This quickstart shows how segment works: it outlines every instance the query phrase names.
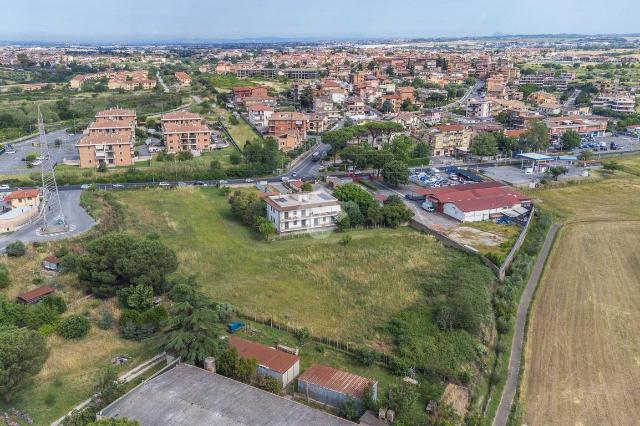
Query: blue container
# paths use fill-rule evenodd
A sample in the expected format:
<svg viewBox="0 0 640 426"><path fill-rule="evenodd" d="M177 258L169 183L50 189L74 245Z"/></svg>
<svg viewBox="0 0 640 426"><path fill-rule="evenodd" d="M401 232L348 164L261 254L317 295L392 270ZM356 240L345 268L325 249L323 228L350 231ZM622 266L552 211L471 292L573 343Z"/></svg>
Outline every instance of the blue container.
<svg viewBox="0 0 640 426"><path fill-rule="evenodd" d="M233 333L245 327L245 325L243 322L239 321L235 321L228 324L227 329L229 333Z"/></svg>

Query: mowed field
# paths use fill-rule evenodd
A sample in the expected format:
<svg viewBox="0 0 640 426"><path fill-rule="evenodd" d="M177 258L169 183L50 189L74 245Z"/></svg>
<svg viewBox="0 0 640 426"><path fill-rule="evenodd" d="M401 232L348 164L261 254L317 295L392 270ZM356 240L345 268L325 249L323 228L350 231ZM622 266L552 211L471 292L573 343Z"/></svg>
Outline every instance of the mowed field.
<svg viewBox="0 0 640 426"><path fill-rule="evenodd" d="M524 408L522 423L529 425L638 425L640 397L640 280L640 178L626 173L617 174L597 182L532 192L544 207L558 215L566 223L559 234L547 264L531 310L525 353L525 369L521 388L520 401ZM638 166L638 156L620 161L628 167Z"/></svg>
<svg viewBox="0 0 640 426"><path fill-rule="evenodd" d="M296 327L307 327L314 334L372 346L383 350L391 338L377 327L387 323L392 316L416 304L428 301L422 289L425 283L445 269L460 253L446 248L434 239L407 228L366 230L349 232L353 239L347 246L340 244L341 233L281 240L268 243L255 238L250 230L232 218L227 200L214 188L186 188L173 190L122 191L116 197L127 209L128 229L142 234L156 231L162 240L177 252L181 274L196 274L203 287L216 301L233 303L244 313L274 320Z"/></svg>

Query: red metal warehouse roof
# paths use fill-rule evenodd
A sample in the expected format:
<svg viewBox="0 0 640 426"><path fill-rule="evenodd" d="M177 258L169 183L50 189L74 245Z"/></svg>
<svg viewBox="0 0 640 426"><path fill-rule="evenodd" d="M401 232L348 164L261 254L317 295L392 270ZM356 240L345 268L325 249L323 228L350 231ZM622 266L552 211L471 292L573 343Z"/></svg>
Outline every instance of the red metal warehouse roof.
<svg viewBox="0 0 640 426"><path fill-rule="evenodd" d="M240 357L245 358L252 358L257 360L258 364L280 373L284 373L290 369L300 358L295 355L286 353L261 344L242 339L231 335L228 340L229 346L236 348Z"/></svg>
<svg viewBox="0 0 640 426"><path fill-rule="evenodd" d="M378 383L377 382L361 376L323 365L318 364L314 364L305 371L298 379L299 380L341 393L350 395L355 398L361 398L364 389L370 384Z"/></svg>

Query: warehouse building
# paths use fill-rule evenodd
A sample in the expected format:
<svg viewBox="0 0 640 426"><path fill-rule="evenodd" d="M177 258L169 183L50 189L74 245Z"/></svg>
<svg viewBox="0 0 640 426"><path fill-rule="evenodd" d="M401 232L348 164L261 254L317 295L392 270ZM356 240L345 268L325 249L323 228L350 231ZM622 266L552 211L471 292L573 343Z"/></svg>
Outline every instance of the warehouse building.
<svg viewBox="0 0 640 426"><path fill-rule="evenodd" d="M362 398L364 390L370 385L372 393L372 400L377 400L377 382L361 376L319 364L314 364L303 373L297 380L298 392L303 394L308 398L335 407L339 407L342 402L350 398L357 400Z"/></svg>
<svg viewBox="0 0 640 426"><path fill-rule="evenodd" d="M347 426L355 423L273 394L229 378L186 364L179 364L160 373L144 382L100 411L96 418L128 419L138 421L141 426L168 426L181 425L198 426L221 425L300 426Z"/></svg>
<svg viewBox="0 0 640 426"><path fill-rule="evenodd" d="M433 207L436 212L442 213L461 222L472 222L489 220L501 217L505 212L530 206L531 202L530 198L499 182L483 182L472 184L451 186L451 187L419 189L414 192L425 196L425 203Z"/></svg>
<svg viewBox="0 0 640 426"><path fill-rule="evenodd" d="M300 359L298 356L291 354L257 343L233 336L228 339L229 346L235 348L238 352L239 356L243 358L254 359L258 362L257 374L263 376L268 376L276 379L281 387L285 387L299 375L300 371Z"/></svg>

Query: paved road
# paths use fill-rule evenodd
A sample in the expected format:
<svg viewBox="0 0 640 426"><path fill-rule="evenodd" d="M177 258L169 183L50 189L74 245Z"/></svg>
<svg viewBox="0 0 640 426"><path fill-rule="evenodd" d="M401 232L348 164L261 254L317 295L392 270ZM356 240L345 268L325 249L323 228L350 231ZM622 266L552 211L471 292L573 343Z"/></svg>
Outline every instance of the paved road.
<svg viewBox="0 0 640 426"><path fill-rule="evenodd" d="M27 225L15 232L4 236L0 236L0 251L4 250L7 245L18 240L22 241L26 243L37 241L52 241L66 238L80 234L90 229L95 223L94 221L79 204L81 191L77 190L60 191L60 198L62 207L68 223L72 225L72 229L68 232L58 234L42 235L38 231L41 226L42 222L41 218Z"/></svg>
<svg viewBox="0 0 640 426"><path fill-rule="evenodd" d="M580 89L574 89L574 91L570 97L568 98L564 104L565 107L568 107L573 106L577 97L581 91Z"/></svg>
<svg viewBox="0 0 640 426"><path fill-rule="evenodd" d="M327 151L330 149L330 145L320 142L319 141L312 149L310 154L296 166L292 167L288 174L296 173L298 177L309 176L314 176L318 174L319 168L322 162L318 161L314 162L312 159L313 152L318 152Z"/></svg>
<svg viewBox="0 0 640 426"><path fill-rule="evenodd" d="M496 415L493 422L493 426L505 426L507 422L511 408L518 386L519 375L527 317L532 298L540 279L547 258L552 246L559 227L557 224L553 224L550 229L545 239L543 246L534 263L529 280L519 303L509 363L508 374Z"/></svg>
<svg viewBox="0 0 640 426"><path fill-rule="evenodd" d="M39 143L39 137L34 137L24 141L13 144L16 152L12 154L6 153L0 155L0 174L27 174L40 171L39 167L28 168L26 162L21 160L31 153L40 153L43 148L33 145ZM47 139L52 160L54 163L61 162L64 158L69 159L79 159L75 145L83 134L68 134L65 129L60 129L47 134ZM55 147L55 139L59 139L61 143L60 147Z"/></svg>
<svg viewBox="0 0 640 426"><path fill-rule="evenodd" d="M461 98L453 102L448 104L441 107L436 108L436 110L443 111L463 105L469 98L474 97L479 98L480 96L478 92L481 87L482 87L485 82L478 80L474 85L469 88Z"/></svg>

